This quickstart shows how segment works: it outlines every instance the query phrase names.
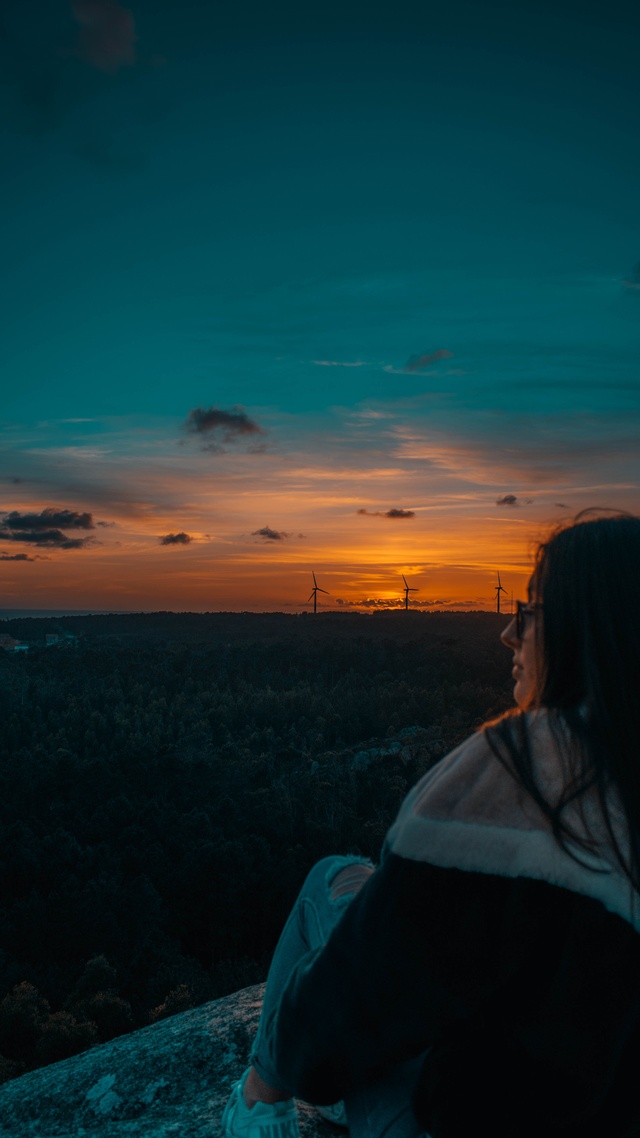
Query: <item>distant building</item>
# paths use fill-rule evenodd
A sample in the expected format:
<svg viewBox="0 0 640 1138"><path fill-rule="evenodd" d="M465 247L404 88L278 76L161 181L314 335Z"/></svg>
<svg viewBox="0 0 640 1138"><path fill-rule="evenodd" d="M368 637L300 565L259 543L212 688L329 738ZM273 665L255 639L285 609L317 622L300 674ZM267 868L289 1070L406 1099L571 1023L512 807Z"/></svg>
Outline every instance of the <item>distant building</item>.
<svg viewBox="0 0 640 1138"><path fill-rule="evenodd" d="M10 635L2 633L4 634L0 634L0 648L7 652L15 653L16 652L27 652L29 649L29 645L10 636Z"/></svg>
<svg viewBox="0 0 640 1138"><path fill-rule="evenodd" d="M62 633L53 633L45 634L45 646L46 648L54 646L76 647L78 639L74 634L67 632Z"/></svg>

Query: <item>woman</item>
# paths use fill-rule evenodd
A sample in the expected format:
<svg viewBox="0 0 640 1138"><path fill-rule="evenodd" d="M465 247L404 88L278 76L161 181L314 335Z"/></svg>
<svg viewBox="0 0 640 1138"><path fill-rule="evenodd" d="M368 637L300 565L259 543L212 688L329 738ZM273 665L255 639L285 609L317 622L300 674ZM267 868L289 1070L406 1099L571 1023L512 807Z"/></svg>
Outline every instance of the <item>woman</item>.
<svg viewBox="0 0 640 1138"><path fill-rule="evenodd" d="M298 1132L293 1097L332 1105L343 1099L352 1138L469 1138L481 1125L492 1138L618 1138L640 1135L640 1096L634 1091L640 1048L640 732L636 708L640 697L640 609L629 602L640 571L640 518L624 515L591 518L580 515L573 525L556 533L538 552L528 596L501 636L512 653L517 711L483 728L430 770L407 797L386 839L380 866L375 870L356 859L327 859L310 873L274 956L251 1067L235 1087L222 1119L227 1138L285 1138Z"/></svg>

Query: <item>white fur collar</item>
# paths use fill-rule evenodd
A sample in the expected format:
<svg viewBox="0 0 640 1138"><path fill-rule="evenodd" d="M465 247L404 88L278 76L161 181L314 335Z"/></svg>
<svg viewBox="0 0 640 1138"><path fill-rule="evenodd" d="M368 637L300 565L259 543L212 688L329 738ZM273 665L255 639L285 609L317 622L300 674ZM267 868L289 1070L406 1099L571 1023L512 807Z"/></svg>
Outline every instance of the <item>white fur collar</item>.
<svg viewBox="0 0 640 1138"><path fill-rule="evenodd" d="M496 757L480 731L443 759L422 778L407 797L387 838L388 848L399 856L440 866L513 878L523 877L541 880L600 901L608 910L624 918L640 933L640 897L635 893L619 865L595 798L588 795L577 804L567 807L566 820L576 834L592 836L596 843L595 852L587 853L578 846L571 846L580 862L571 857L554 838L548 820L515 777ZM527 717L538 783L551 802L559 795L563 785L563 762L544 710ZM611 807L616 835L624 851L626 828L621 810L613 802Z"/></svg>

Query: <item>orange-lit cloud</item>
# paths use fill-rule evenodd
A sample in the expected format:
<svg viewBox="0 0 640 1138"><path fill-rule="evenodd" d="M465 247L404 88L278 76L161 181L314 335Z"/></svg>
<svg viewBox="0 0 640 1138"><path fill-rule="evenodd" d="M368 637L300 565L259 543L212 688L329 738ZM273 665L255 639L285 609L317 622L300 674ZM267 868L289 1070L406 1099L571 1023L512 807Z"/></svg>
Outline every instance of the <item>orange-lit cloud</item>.
<svg viewBox="0 0 640 1138"><path fill-rule="evenodd" d="M399 596L398 598L365 598L356 601L336 598L335 603L341 607L360 609L385 610L404 609L405 605L404 598ZM456 608L465 608L472 609L477 606L477 598L469 598L461 600L456 600L450 597L441 597L428 600L411 599L409 603L411 609Z"/></svg>
<svg viewBox="0 0 640 1138"><path fill-rule="evenodd" d="M91 513L65 509L57 509L53 507L48 507L38 512L25 513L15 510L5 514L1 523L4 527L17 532L32 530L44 530L52 527L89 529L94 529L94 521Z"/></svg>
<svg viewBox="0 0 640 1138"><path fill-rule="evenodd" d="M252 536L256 536L261 538L266 541L282 541L287 539L291 535L287 532L274 530L266 524L265 526L252 532Z"/></svg>
<svg viewBox="0 0 640 1138"><path fill-rule="evenodd" d="M81 549L93 545L99 544L93 536L69 538L60 527L71 529L93 530L95 527L91 513L48 507L38 512L22 512L15 510L5 513L0 522L0 540L28 544L52 549L67 550Z"/></svg>

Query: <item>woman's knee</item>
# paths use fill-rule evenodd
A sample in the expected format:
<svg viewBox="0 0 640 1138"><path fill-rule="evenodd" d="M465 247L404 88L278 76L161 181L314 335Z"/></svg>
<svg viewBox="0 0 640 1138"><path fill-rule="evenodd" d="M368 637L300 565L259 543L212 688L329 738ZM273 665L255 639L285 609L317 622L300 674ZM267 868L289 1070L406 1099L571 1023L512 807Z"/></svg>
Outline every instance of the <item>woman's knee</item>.
<svg viewBox="0 0 640 1138"><path fill-rule="evenodd" d="M359 860L341 868L331 881L331 888L330 899L338 902L341 898L353 895L359 891L374 871L373 865Z"/></svg>
<svg viewBox="0 0 640 1138"><path fill-rule="evenodd" d="M358 892L362 886L374 870L373 864L367 859L354 855L332 855L320 859L311 869L305 882L305 888L323 887L328 890L331 901L339 901L342 897Z"/></svg>

